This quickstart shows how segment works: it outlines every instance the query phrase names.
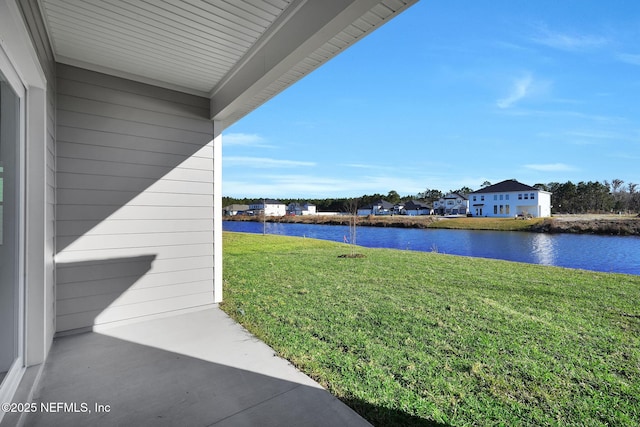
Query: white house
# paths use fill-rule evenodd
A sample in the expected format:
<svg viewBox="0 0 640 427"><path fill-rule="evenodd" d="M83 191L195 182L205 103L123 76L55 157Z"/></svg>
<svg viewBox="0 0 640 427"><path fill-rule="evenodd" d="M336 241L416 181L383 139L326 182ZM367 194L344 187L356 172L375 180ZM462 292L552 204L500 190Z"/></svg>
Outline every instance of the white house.
<svg viewBox="0 0 640 427"><path fill-rule="evenodd" d="M392 214L394 209L394 205L389 202L382 200L373 203L362 208L358 208L358 216L377 215L388 215Z"/></svg>
<svg viewBox="0 0 640 427"><path fill-rule="evenodd" d="M227 206L223 208L223 215L226 216L233 216L241 214L243 214L249 210L249 205L239 204L233 204Z"/></svg>
<svg viewBox="0 0 640 427"><path fill-rule="evenodd" d="M405 203L400 213L405 215L412 216L429 215L433 214L433 210L427 203L416 200L411 200Z"/></svg>
<svg viewBox="0 0 640 427"><path fill-rule="evenodd" d="M287 205L277 200L271 199L265 199L263 200L257 201L249 205L249 210L257 215L276 216L283 216L287 214Z"/></svg>
<svg viewBox="0 0 640 427"><path fill-rule="evenodd" d="M315 215L317 214L316 210L316 206L312 204L306 203L303 205L299 203L293 202L295 203L290 203L287 207L287 215Z"/></svg>
<svg viewBox="0 0 640 427"><path fill-rule="evenodd" d="M471 212L474 216L497 217L514 217L518 215L536 217L547 217L551 216L551 193L519 182L515 180L506 180L501 182L481 189L469 194L471 208Z"/></svg>
<svg viewBox="0 0 640 427"><path fill-rule="evenodd" d="M0 253L0 402L29 402L46 365L54 335L94 331L119 325L125 331L133 323L152 318L167 319L163 333L167 338L185 332L176 317L189 313L214 309L222 299L222 131L408 8L416 0L264 0L213 2L182 0L149 1L41 0L0 0L0 205L2 209ZM27 414L1 412L0 423L22 425ZM192 338L197 347L216 339L214 323L210 325L211 335ZM125 419L121 411L110 420Z"/></svg>
<svg viewBox="0 0 640 427"><path fill-rule="evenodd" d="M434 210L437 214L444 215L466 215L469 211L469 201L467 196L459 193L450 193L436 201L434 201Z"/></svg>

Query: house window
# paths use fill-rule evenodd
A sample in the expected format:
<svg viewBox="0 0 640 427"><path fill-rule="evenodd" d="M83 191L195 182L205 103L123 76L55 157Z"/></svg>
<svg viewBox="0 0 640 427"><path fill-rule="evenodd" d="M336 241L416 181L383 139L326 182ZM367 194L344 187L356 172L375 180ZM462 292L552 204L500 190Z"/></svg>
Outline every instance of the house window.
<svg viewBox="0 0 640 427"><path fill-rule="evenodd" d="M493 198L494 202L495 201L499 200L497 199L497 195L494 195Z"/></svg>
<svg viewBox="0 0 640 427"><path fill-rule="evenodd" d="M22 191L21 172L21 120L23 104L21 97L24 88L17 83L15 74L8 68L9 76L3 74L2 51L0 46L0 387L5 378L15 374L16 370L21 367L20 358L23 353L18 339L22 334L22 324L20 313L23 303L20 298L22 284L20 270L20 250L22 238L22 214L21 197Z"/></svg>
<svg viewBox="0 0 640 427"><path fill-rule="evenodd" d="M476 201L476 197L474 194L473 199L474 203Z"/></svg>
<svg viewBox="0 0 640 427"><path fill-rule="evenodd" d="M506 213L505 211L506 215L510 215L510 205L506 205L505 207Z"/></svg>
<svg viewBox="0 0 640 427"><path fill-rule="evenodd" d="M494 215L497 215L498 211L498 206L496 205L494 205Z"/></svg>
<svg viewBox="0 0 640 427"><path fill-rule="evenodd" d="M519 194L518 195L518 200L522 200L523 197L521 193Z"/></svg>
<svg viewBox="0 0 640 427"><path fill-rule="evenodd" d="M484 197L484 195L481 195L481 199L479 200L484 201L485 200Z"/></svg>
<svg viewBox="0 0 640 427"><path fill-rule="evenodd" d="M528 200L528 193L525 193L524 195L524 199L527 200Z"/></svg>
<svg viewBox="0 0 640 427"><path fill-rule="evenodd" d="M504 206L502 205L500 205L499 211L500 209L500 214L504 214Z"/></svg>
<svg viewBox="0 0 640 427"><path fill-rule="evenodd" d="M534 198L535 193L530 193L530 199L533 200L534 200L535 196Z"/></svg>
<svg viewBox="0 0 640 427"><path fill-rule="evenodd" d="M509 194L506 194L505 196L505 200L509 200Z"/></svg>
<svg viewBox="0 0 640 427"><path fill-rule="evenodd" d="M500 200L503 200L503 196L502 193L499 197Z"/></svg>

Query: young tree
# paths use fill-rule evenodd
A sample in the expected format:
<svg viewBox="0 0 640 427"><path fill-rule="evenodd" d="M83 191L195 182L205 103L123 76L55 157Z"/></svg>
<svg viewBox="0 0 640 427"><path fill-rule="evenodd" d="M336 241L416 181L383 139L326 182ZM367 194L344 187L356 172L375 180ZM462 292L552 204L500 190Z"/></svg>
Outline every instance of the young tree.
<svg viewBox="0 0 640 427"><path fill-rule="evenodd" d="M345 207L347 212L349 216L349 243L351 246L351 256L355 255L357 236L358 205L359 199L357 198L349 198L345 203Z"/></svg>

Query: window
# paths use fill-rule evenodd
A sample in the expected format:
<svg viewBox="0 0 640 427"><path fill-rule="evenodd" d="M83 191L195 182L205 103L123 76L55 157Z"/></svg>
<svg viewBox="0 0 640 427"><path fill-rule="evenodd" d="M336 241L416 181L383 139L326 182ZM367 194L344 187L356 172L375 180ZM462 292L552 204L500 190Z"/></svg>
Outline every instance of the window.
<svg viewBox="0 0 640 427"><path fill-rule="evenodd" d="M473 199L474 203L476 201L476 197L474 194Z"/></svg>
<svg viewBox="0 0 640 427"><path fill-rule="evenodd" d="M22 306L21 295L22 284L20 270L20 255L22 243L22 216L21 148L21 122L22 110L21 93L16 90L24 90L23 86L16 87L11 75L3 74L2 50L0 46L0 385L4 378L21 367L21 334L22 324L20 315Z"/></svg>
<svg viewBox="0 0 640 427"><path fill-rule="evenodd" d="M530 199L533 200L534 200L535 196L535 193L530 193Z"/></svg>
<svg viewBox="0 0 640 427"><path fill-rule="evenodd" d="M481 195L481 199L479 200L484 201L485 200L484 197L484 195Z"/></svg>
<svg viewBox="0 0 640 427"><path fill-rule="evenodd" d="M497 195L494 195L493 198L494 202L495 201L499 200L497 199Z"/></svg>
<svg viewBox="0 0 640 427"><path fill-rule="evenodd" d="M506 205L505 207L506 211L505 213L508 215L510 215L510 205Z"/></svg>
<svg viewBox="0 0 640 427"><path fill-rule="evenodd" d="M499 197L500 200L503 200L504 195L503 197L502 193Z"/></svg>
<svg viewBox="0 0 640 427"><path fill-rule="evenodd" d="M509 194L506 194L505 196L505 200L509 200Z"/></svg>
<svg viewBox="0 0 640 427"><path fill-rule="evenodd" d="M522 200L523 196L521 193L519 194L518 195L518 200Z"/></svg>
<svg viewBox="0 0 640 427"><path fill-rule="evenodd" d="M494 215L497 215L498 211L498 206L496 205L494 205Z"/></svg>
<svg viewBox="0 0 640 427"><path fill-rule="evenodd" d="M499 208L500 214L504 214L504 206L502 205L501 204Z"/></svg>
<svg viewBox="0 0 640 427"><path fill-rule="evenodd" d="M524 199L527 200L528 200L528 195L526 192L524 195Z"/></svg>

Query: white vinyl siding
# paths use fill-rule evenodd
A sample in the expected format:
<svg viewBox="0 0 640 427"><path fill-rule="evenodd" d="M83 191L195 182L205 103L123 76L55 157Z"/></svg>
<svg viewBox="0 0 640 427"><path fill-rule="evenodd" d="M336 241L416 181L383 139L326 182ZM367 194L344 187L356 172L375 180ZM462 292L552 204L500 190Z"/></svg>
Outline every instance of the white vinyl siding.
<svg viewBox="0 0 640 427"><path fill-rule="evenodd" d="M45 347L42 352L30 351L33 356L36 352L41 357L46 352L55 332L55 265L54 261L55 251L56 159L55 147L56 125L56 92L55 63L53 51L49 42L44 22L39 12L38 0L21 0L18 4L25 25L29 33L29 37L38 59L39 64L46 80L46 106L45 141L40 140L36 137L30 139L28 149L30 153L42 150L42 158L34 156L40 164L32 164L33 169L42 169L44 163L44 194L29 194L29 205L35 212L44 201L42 214L44 227L42 231L33 229L29 232L34 236L34 241L40 238L44 239L41 243L44 260L35 262L38 270L42 267L43 271L38 271L34 276L33 280L38 281L43 290ZM28 363L37 363L40 359L35 356L29 358ZM29 170L28 174L34 180L34 170ZM39 249L31 251L34 255L40 253ZM30 273L34 274L36 269L31 266Z"/></svg>
<svg viewBox="0 0 640 427"><path fill-rule="evenodd" d="M213 124L208 119L209 99L189 95L64 65L58 65L57 180L57 331L65 331L213 304L213 288Z"/></svg>

